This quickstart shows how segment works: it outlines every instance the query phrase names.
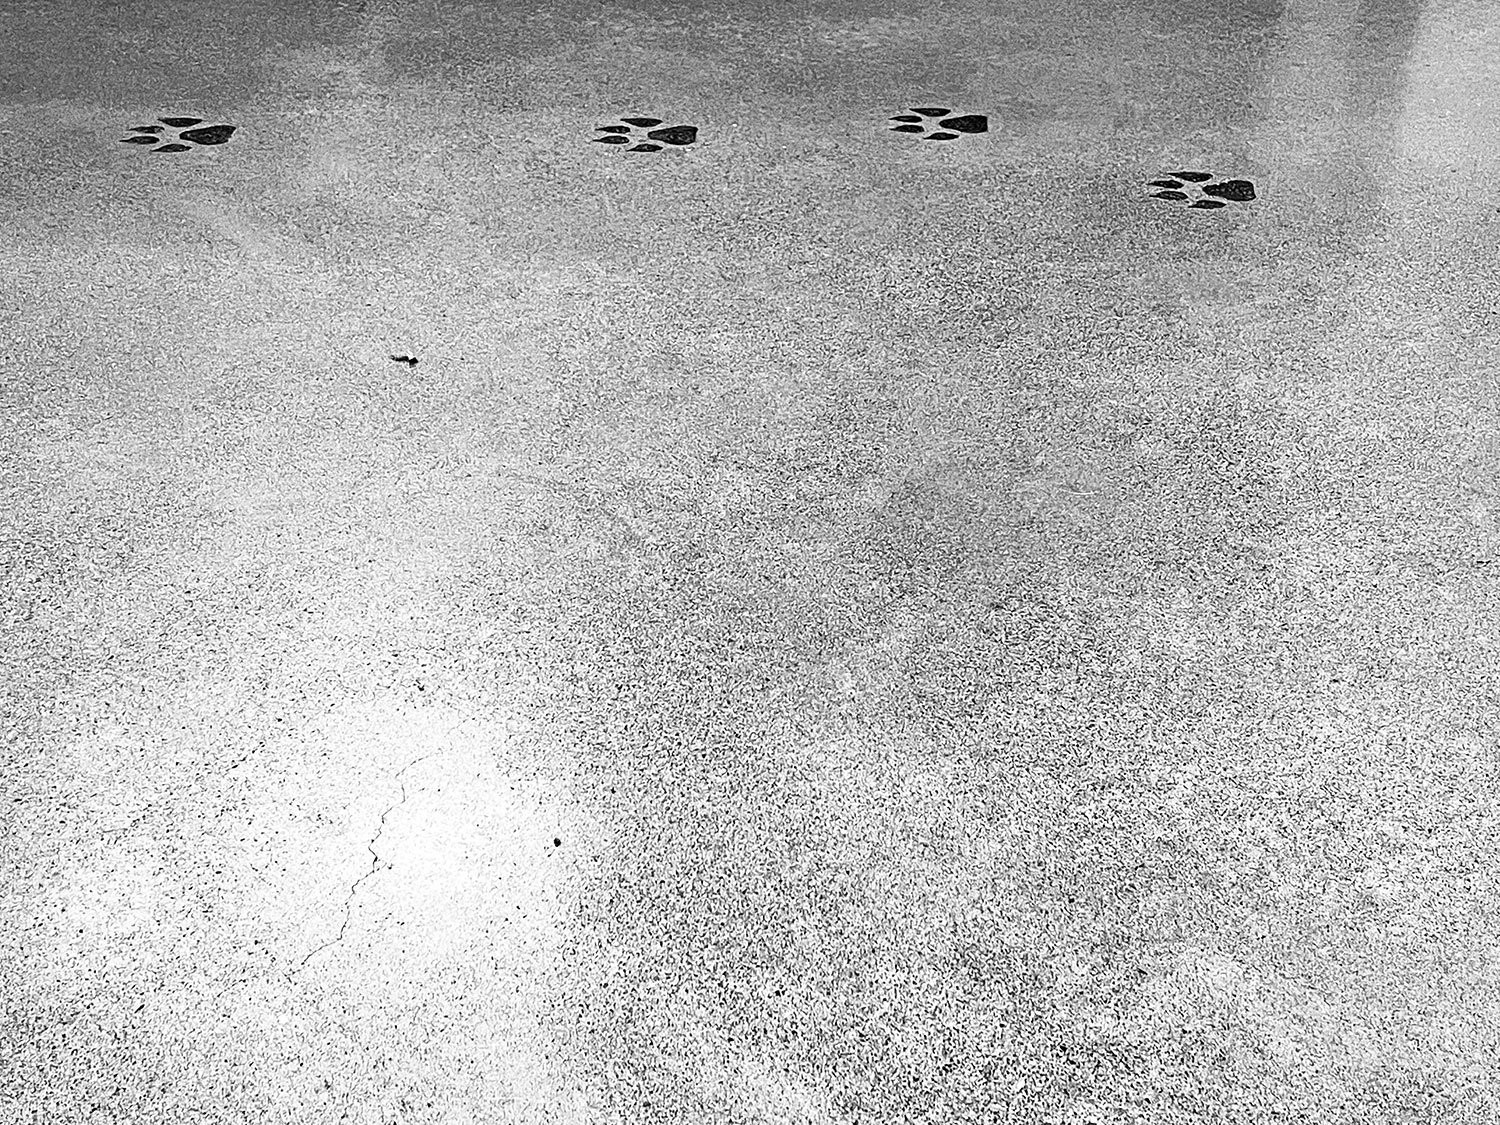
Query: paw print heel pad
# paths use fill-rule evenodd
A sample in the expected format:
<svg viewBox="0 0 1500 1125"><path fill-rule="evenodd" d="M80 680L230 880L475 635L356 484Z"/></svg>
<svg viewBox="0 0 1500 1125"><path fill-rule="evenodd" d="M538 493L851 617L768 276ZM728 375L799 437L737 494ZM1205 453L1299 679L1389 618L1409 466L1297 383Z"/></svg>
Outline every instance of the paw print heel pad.
<svg viewBox="0 0 1500 1125"><path fill-rule="evenodd" d="M1209 184L1201 189L1204 194L1236 202L1245 202L1254 200L1256 195L1253 185L1250 181L1239 179L1233 179L1214 184Z"/></svg>
<svg viewBox="0 0 1500 1125"><path fill-rule="evenodd" d="M697 126L684 125L651 130L645 135L651 140L673 145L685 146L694 143L697 138Z"/></svg>
<svg viewBox="0 0 1500 1125"><path fill-rule="evenodd" d="M235 126L222 124L189 129L179 134L180 139L189 141L201 146L211 146L225 144L235 131Z"/></svg>

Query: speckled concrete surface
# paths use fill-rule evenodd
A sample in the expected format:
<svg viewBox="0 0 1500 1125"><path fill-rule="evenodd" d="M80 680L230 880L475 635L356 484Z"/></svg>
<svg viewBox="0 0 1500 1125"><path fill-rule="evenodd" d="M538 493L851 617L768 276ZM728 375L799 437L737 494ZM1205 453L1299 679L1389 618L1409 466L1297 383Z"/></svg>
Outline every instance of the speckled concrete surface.
<svg viewBox="0 0 1500 1125"><path fill-rule="evenodd" d="M0 10L0 137L9 222L0 250L1 483L0 1122L547 1122L1489 1122L1500 1118L1500 920L1497 916L1497 251L1500 247L1500 15L1480 0L1260 0L1209 7L1131 0L1095 5L511 6L438 2L51 5L14 0ZM1192 169L1253 181L1257 198L1209 211L1151 197L1150 180ZM121 142L131 127L176 114L236 126L228 143L163 153ZM699 127L697 143L641 154L593 143L597 126L636 114ZM989 131L932 144L888 127L914 105L988 116Z"/></svg>

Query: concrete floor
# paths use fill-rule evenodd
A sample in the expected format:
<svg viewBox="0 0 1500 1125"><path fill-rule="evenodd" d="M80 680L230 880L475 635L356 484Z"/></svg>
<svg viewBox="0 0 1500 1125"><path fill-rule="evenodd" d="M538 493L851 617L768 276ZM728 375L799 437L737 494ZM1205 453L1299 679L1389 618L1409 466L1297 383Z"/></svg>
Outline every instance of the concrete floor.
<svg viewBox="0 0 1500 1125"><path fill-rule="evenodd" d="M7 221L0 247L0 613L0 1122L431 1123L582 1122L1492 1122L1500 1119L1500 920L1497 252L1500 242L1500 11L1485 0L1115 0L1093 4L516 5L376 0L298 4L0 3L0 145ZM594 142L597 126L640 114L699 128L697 143L645 154ZM1204 210L1147 185L1178 169L1252 181L1257 198ZM228 142L171 153L120 140L166 115L236 126ZM988 131L934 143L889 127L912 106L987 116Z"/></svg>

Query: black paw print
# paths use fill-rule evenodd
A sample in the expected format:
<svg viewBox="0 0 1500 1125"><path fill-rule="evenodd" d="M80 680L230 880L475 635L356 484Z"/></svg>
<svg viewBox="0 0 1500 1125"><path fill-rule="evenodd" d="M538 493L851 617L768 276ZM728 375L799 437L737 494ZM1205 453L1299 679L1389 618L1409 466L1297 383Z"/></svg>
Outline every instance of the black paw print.
<svg viewBox="0 0 1500 1125"><path fill-rule="evenodd" d="M944 107L915 107L889 120L899 123L891 126L891 131L912 134L924 134L921 139L932 141L950 141L964 134L980 134L988 131L988 121L986 115L972 114L949 116L951 109ZM932 120L936 120L936 129L932 127Z"/></svg>
<svg viewBox="0 0 1500 1125"><path fill-rule="evenodd" d="M665 145L680 146L691 145L697 141L698 127L691 125L679 125L660 128L662 120L649 117L626 117L619 119L625 123L597 126L596 130L605 135L592 138L593 142L611 145L631 145L624 151L637 152L660 152ZM639 130L644 130L645 141L636 140Z"/></svg>
<svg viewBox="0 0 1500 1125"><path fill-rule="evenodd" d="M1180 170L1166 173L1164 178L1151 181L1147 187L1162 189L1151 192L1153 198L1186 203L1190 209L1218 209L1226 206L1228 202L1247 202L1256 199L1255 187L1249 180L1232 179L1209 183L1216 178L1209 172Z"/></svg>
<svg viewBox="0 0 1500 1125"><path fill-rule="evenodd" d="M230 124L202 125L199 118L174 116L158 118L159 124L133 126L128 129L133 135L124 138L121 143L137 145L153 145L152 153L167 153L188 151L194 146L212 146L226 143L237 127ZM165 132L164 126L177 130L174 137L161 135Z"/></svg>

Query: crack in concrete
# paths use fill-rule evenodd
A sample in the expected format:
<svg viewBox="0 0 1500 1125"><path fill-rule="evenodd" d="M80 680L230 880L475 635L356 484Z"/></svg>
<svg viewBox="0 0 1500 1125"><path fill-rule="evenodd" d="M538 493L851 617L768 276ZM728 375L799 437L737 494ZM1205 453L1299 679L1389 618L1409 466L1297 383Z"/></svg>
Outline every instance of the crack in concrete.
<svg viewBox="0 0 1500 1125"><path fill-rule="evenodd" d="M372 856L370 865L350 886L344 902L343 918L337 934L312 950L302 958L296 969L291 970L293 975L307 965L310 960L319 953L343 941L352 917L353 904L360 886L382 869L382 860L375 847L384 830L388 816L407 801L409 794L401 779L403 775L417 764L437 755L441 751L435 751L414 759L397 771L395 777L401 792L401 797L382 812L374 833L365 846ZM383 866L387 869L394 865L386 861Z"/></svg>
<svg viewBox="0 0 1500 1125"><path fill-rule="evenodd" d="M372 856L370 868L351 884L345 899L343 920L337 934L305 955L292 969L280 971L277 975L289 983L309 962L318 953L342 941L351 918L354 898L363 882L378 872L381 861L374 847L383 832L387 817L397 808L406 803L409 795L400 780L403 774L420 762L447 752L447 750L435 750L411 760L396 773L395 777L401 789L401 798L383 810L375 832L366 845ZM450 703L464 714L444 732L448 738L469 723L481 719L478 710L467 701L452 699ZM214 1000L218 999L231 989L247 981L249 976L242 973L233 977L215 993Z"/></svg>

